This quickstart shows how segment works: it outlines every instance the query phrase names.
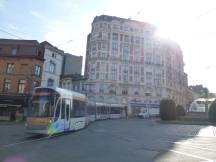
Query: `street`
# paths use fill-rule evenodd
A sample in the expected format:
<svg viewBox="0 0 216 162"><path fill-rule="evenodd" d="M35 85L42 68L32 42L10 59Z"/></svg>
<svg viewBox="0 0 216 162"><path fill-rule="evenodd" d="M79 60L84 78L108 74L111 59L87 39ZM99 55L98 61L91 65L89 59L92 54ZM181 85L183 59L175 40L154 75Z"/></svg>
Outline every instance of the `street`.
<svg viewBox="0 0 216 162"><path fill-rule="evenodd" d="M162 124L153 119L127 119L121 119L117 120L107 120L94 122L84 129L76 132L59 135L53 137L37 136L32 136L24 132L24 124L0 124L0 162L61 162L65 161L84 162L139 162L162 161L166 162L181 161L193 162L198 161L212 161L216 160L216 128L212 126Z"/></svg>

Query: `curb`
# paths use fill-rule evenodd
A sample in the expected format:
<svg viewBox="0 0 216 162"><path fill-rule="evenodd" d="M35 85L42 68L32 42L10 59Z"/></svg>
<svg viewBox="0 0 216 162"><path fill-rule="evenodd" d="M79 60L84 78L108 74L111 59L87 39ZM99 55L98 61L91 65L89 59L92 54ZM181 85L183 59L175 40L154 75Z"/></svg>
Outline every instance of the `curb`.
<svg viewBox="0 0 216 162"><path fill-rule="evenodd" d="M175 124L190 125L196 125L211 126L216 126L216 123L205 122L201 122L189 121L168 121L156 120L157 123L166 124Z"/></svg>
<svg viewBox="0 0 216 162"><path fill-rule="evenodd" d="M22 121L10 121L12 122L8 121L0 121L0 126L10 125L23 124L25 123Z"/></svg>

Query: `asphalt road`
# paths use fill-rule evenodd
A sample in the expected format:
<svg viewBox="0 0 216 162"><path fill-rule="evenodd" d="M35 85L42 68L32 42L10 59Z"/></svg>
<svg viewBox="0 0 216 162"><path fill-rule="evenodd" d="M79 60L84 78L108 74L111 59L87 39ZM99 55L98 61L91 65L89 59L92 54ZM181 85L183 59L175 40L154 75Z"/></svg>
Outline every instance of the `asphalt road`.
<svg viewBox="0 0 216 162"><path fill-rule="evenodd" d="M93 123L86 128L77 132L60 135L51 138L47 137L33 137L24 133L24 128L23 124L8 125L0 124L0 161L3 162L80 162L140 162L161 161L165 162L184 161L190 162L201 161L216 161L216 128L211 126L187 125L161 124L153 120L131 119L122 119L120 120L110 120L100 121Z"/></svg>

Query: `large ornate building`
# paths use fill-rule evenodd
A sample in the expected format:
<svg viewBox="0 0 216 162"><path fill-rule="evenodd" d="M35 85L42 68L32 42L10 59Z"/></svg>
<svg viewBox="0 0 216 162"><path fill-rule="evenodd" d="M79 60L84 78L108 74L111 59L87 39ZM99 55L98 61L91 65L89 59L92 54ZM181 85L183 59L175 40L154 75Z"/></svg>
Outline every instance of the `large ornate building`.
<svg viewBox="0 0 216 162"><path fill-rule="evenodd" d="M133 20L104 15L94 17L92 25L92 30L87 39L86 59L85 70L85 75L89 78L87 82L89 88L88 91L88 97L95 102L116 103L126 105L129 109L129 113L134 113L133 111L138 107L145 107L148 105L158 107L159 101L163 98L173 98L177 104L186 105L185 93L187 88L187 74L184 73L184 65L182 52L178 44L172 41L166 40L159 38L154 35L156 28L151 24Z"/></svg>

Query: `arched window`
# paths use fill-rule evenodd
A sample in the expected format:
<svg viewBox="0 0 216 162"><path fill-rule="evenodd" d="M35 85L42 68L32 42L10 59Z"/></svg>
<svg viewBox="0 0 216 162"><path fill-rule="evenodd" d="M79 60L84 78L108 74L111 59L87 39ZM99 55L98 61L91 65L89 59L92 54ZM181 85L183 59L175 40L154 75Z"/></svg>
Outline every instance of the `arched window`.
<svg viewBox="0 0 216 162"><path fill-rule="evenodd" d="M113 84L112 83L109 87L109 93L112 94L116 94L117 92L117 86Z"/></svg>
<svg viewBox="0 0 216 162"><path fill-rule="evenodd" d="M49 78L47 82L47 86L50 87L52 87L54 84L54 80L50 78Z"/></svg>

